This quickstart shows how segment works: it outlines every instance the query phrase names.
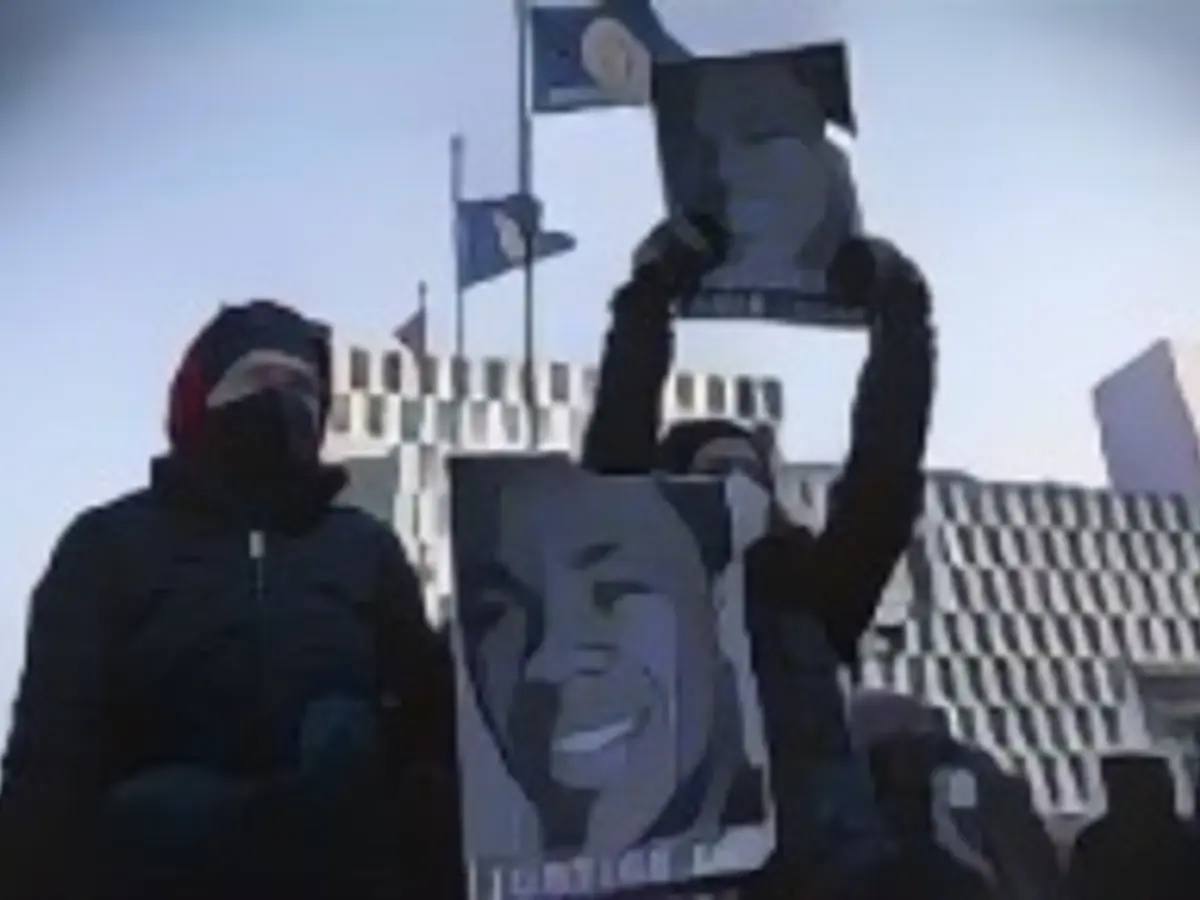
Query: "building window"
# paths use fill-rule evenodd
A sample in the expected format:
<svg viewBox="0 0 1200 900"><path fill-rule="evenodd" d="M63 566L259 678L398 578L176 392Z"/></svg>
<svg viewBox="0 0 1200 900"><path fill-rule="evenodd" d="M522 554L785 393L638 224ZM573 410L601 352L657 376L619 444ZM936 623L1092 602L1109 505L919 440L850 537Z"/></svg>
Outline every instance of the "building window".
<svg viewBox="0 0 1200 900"><path fill-rule="evenodd" d="M587 416L581 411L577 409L570 409L569 416L570 443L572 451L578 452L583 445L583 440L588 420Z"/></svg>
<svg viewBox="0 0 1200 900"><path fill-rule="evenodd" d="M726 381L719 376L709 376L707 380L708 394L708 413L712 415L725 415L728 404Z"/></svg>
<svg viewBox="0 0 1200 900"><path fill-rule="evenodd" d="M384 354L382 362L382 381L385 392L393 394L400 393L402 385L402 358L400 352L390 351Z"/></svg>
<svg viewBox="0 0 1200 900"><path fill-rule="evenodd" d="M501 400L505 399L506 366L503 360L489 359L485 361L485 389L486 397L491 400Z"/></svg>
<svg viewBox="0 0 1200 900"><path fill-rule="evenodd" d="M359 348L352 348L349 357L349 385L351 390L364 391L368 389L370 384L370 355L366 350Z"/></svg>
<svg viewBox="0 0 1200 900"><path fill-rule="evenodd" d="M438 391L439 371L437 358L428 356L420 357L419 365L420 371L420 379L419 390L422 395L436 395Z"/></svg>
<svg viewBox="0 0 1200 900"><path fill-rule="evenodd" d="M339 434L349 433L351 426L350 398L347 394L338 393L332 397L328 421L328 426L332 432Z"/></svg>
<svg viewBox="0 0 1200 900"><path fill-rule="evenodd" d="M489 407L487 401L471 401L469 408L469 429L472 442L478 445L485 445L488 441L488 415Z"/></svg>
<svg viewBox="0 0 1200 900"><path fill-rule="evenodd" d="M593 402L598 383L598 373L597 369L593 367L589 367L584 371L583 378L583 391L584 395L583 400L587 403Z"/></svg>
<svg viewBox="0 0 1200 900"><path fill-rule="evenodd" d="M459 412L459 406L455 403L448 401L438 401L436 409L436 420L437 440L442 443L456 446L460 443Z"/></svg>
<svg viewBox="0 0 1200 900"><path fill-rule="evenodd" d="M464 399L470 396L470 365L467 359L457 356L452 359L451 370L451 376L453 396L457 399Z"/></svg>
<svg viewBox="0 0 1200 900"><path fill-rule="evenodd" d="M400 429L402 443L416 443L422 440L424 420L424 404L422 400L406 398L401 401L400 413L401 417Z"/></svg>
<svg viewBox="0 0 1200 900"><path fill-rule="evenodd" d="M367 400L366 432L369 436L375 438L383 438L385 431L385 413L383 397L376 395L370 395Z"/></svg>
<svg viewBox="0 0 1200 900"><path fill-rule="evenodd" d="M754 381L745 377L738 377L735 382L736 408L736 416L741 419L751 420L757 417L757 406Z"/></svg>
<svg viewBox="0 0 1200 900"><path fill-rule="evenodd" d="M776 422L782 421L783 416L783 394L781 381L774 379L764 379L761 384L761 397L763 409L767 419Z"/></svg>
<svg viewBox="0 0 1200 900"><path fill-rule="evenodd" d="M568 403L570 398L570 374L569 367L563 363L552 363L550 370L550 398L553 403Z"/></svg>
<svg viewBox="0 0 1200 900"><path fill-rule="evenodd" d="M521 440L521 427L522 409L518 406L511 404L505 404L502 408L502 426L504 442L511 445L519 444Z"/></svg>
<svg viewBox="0 0 1200 900"><path fill-rule="evenodd" d="M419 473L421 490L427 490L437 485L439 464L436 448L429 445L421 445L419 449Z"/></svg>
<svg viewBox="0 0 1200 900"><path fill-rule="evenodd" d="M545 407L539 407L536 412L536 419L537 423L539 440L543 448L554 445L556 442L550 410Z"/></svg>
<svg viewBox="0 0 1200 900"><path fill-rule="evenodd" d="M680 412L689 413L695 409L695 381L692 373L682 372L676 374L674 381L675 401Z"/></svg>

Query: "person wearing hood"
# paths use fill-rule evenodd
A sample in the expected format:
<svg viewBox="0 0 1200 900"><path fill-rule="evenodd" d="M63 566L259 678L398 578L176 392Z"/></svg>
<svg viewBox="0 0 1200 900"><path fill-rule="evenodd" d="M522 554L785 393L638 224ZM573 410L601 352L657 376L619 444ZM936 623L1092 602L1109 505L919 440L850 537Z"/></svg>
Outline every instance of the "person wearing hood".
<svg viewBox="0 0 1200 900"><path fill-rule="evenodd" d="M351 898L373 896L374 881L383 870L368 861L380 820L378 797L422 811L422 828L387 834L388 847L410 847L413 867L434 859L454 837L453 798L443 800L431 786L454 781L452 670L442 640L426 624L418 579L395 535L366 513L334 504L347 476L318 458L330 403L330 337L328 329L273 301L221 308L190 345L171 387L168 418L169 452L152 463L149 486L79 515L61 537L31 600L25 659L0 788L0 894L8 900L278 896Z"/></svg>
<svg viewBox="0 0 1200 900"><path fill-rule="evenodd" d="M749 549L746 559L747 622L768 737L779 826L776 858L763 875L766 884L777 874L786 896L800 881L816 895L850 895L849 883L880 866L887 855L883 826L874 809L867 763L853 752L847 730L838 668L856 664L858 642L870 622L897 561L907 547L921 507L924 485L922 468L934 385L935 346L930 293L919 270L887 241L853 239L839 254L830 278L869 313L869 350L852 410L851 449L832 497L830 518L819 534L791 522L774 498L774 465L764 441L734 421L711 418L677 423L662 433L662 392L673 361L673 316L695 293L703 275L721 262L728 236L706 216L668 220L653 230L635 254L632 277L612 297L612 322L605 339L592 415L584 436L581 462L587 469L613 475L659 472L724 476L737 472L758 485L766 498L767 534Z"/></svg>

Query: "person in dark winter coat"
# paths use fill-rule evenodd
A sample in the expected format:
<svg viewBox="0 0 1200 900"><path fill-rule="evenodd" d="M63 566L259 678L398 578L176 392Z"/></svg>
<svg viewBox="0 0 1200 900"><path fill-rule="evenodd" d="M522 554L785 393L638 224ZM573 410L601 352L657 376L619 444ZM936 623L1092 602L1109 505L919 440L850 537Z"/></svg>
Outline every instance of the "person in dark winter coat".
<svg viewBox="0 0 1200 900"><path fill-rule="evenodd" d="M1108 757L1101 763L1108 810L1103 817L1084 828L1077 838L1071 854L1068 871L1073 900L1183 900L1200 896L1200 843L1175 810L1173 779L1163 758L1131 754Z"/></svg>
<svg viewBox="0 0 1200 900"><path fill-rule="evenodd" d="M375 896L386 879L442 878L448 892L460 883L455 822L452 671L442 639L427 626L418 579L395 535L365 513L333 504L346 476L318 459L330 397L330 337L326 328L275 302L257 301L222 309L191 344L170 389L169 453L153 462L149 487L79 515L64 533L32 598L25 659L0 792L0 894L7 900L277 896L350 898Z"/></svg>
<svg viewBox="0 0 1200 900"><path fill-rule="evenodd" d="M935 352L929 292L917 268L885 241L855 241L843 248L832 274L837 285L870 311L870 350L853 407L851 449L833 498L831 516L819 535L790 522L776 503L770 509L768 534L749 549L746 561L747 618L770 746L779 825L779 852L764 878L774 871L784 896L803 890L834 897L852 893L845 885L886 857L883 828L874 809L866 764L849 746L838 666L855 662L858 642L871 620L897 560L908 545L921 507L924 484L922 468L933 391ZM694 293L705 272L720 262L726 238L712 221L697 217L672 220L654 229L635 255L633 276L612 299L612 323L605 340L593 412L583 440L582 465L603 474L637 474L652 471L720 475L739 470L772 496L775 474L765 444L736 422L712 419L677 423L662 434L662 389L673 362L673 315Z"/></svg>
<svg viewBox="0 0 1200 900"><path fill-rule="evenodd" d="M907 759L925 759L932 806L930 819L909 812L909 816L930 826L924 834L909 830L908 837L920 836L939 845L941 854L924 847L918 855L945 872L966 869L956 876L960 881L972 874L1006 900L1062 900L1067 896L1065 880L1052 842L1031 801L1026 782L1004 771L986 751L955 739L943 712L909 695L875 689L856 690L850 706L850 728L856 744L868 752L884 750L893 744L921 750L907 753ZM908 798L925 802L920 792L909 792Z"/></svg>
<svg viewBox="0 0 1200 900"><path fill-rule="evenodd" d="M898 850L898 863L893 870L896 887L893 895L923 900L993 900L1000 896L995 890L990 871L969 855L954 852L963 848L960 836L948 847L944 834L939 834L939 799L932 774L936 767L932 745L920 736L901 735L877 744L870 749L871 771L878 801Z"/></svg>

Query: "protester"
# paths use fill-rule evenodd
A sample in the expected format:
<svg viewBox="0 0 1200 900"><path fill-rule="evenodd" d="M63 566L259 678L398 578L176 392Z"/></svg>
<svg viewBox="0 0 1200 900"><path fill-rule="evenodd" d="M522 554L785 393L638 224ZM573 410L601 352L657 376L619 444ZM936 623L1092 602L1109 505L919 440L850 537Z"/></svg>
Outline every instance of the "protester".
<svg viewBox="0 0 1200 900"><path fill-rule="evenodd" d="M1151 756L1129 754L1109 757L1101 764L1108 809L1103 817L1084 828L1077 838L1070 858L1069 877L1073 900L1183 900L1200 894L1200 842L1175 811L1173 779L1164 759Z"/></svg>
<svg viewBox="0 0 1200 900"><path fill-rule="evenodd" d="M898 895L931 900L990 900L998 897L992 873L973 856L954 852L947 844L937 816L939 805L933 773L935 765L930 744L916 735L899 735L874 746L868 751L877 800L899 853L899 864L894 875L903 889ZM954 849L961 849L961 838Z"/></svg>
<svg viewBox="0 0 1200 900"><path fill-rule="evenodd" d="M417 577L392 533L365 513L332 505L346 476L318 459L330 397L330 351L328 330L280 304L258 301L222 309L190 346L170 391L169 454L153 462L149 487L80 515L65 532L31 601L25 662L0 793L0 894L7 900L211 897L356 898L397 895L397 885L420 879L451 898L464 882L457 868L451 668L440 640L426 625Z"/></svg>
<svg viewBox="0 0 1200 900"><path fill-rule="evenodd" d="M930 787L932 838L951 859L943 864L965 867L1006 900L1061 900L1067 892L1054 844L1036 813L1025 781L1004 772L990 754L954 739L944 715L916 698L888 691L866 689L855 692L850 708L850 727L856 743L868 751L893 745L915 745L921 752L909 752L907 757L926 760Z"/></svg>
<svg viewBox="0 0 1200 900"><path fill-rule="evenodd" d="M916 267L885 241L853 241L840 254L832 276L839 290L868 310L870 350L853 407L851 450L834 496L829 521L819 535L791 523L772 500L769 534L750 549L746 560L747 618L771 751L780 849L764 877L763 892L801 893L851 896L854 882L876 871L888 854L883 828L873 805L868 770L850 746L838 676L839 663L855 661L858 641L870 621L894 566L910 540L923 495L922 461L929 422L935 354L929 291ZM704 274L720 263L726 238L710 219L670 221L654 230L636 254L633 278L615 293L612 323L605 342L593 414L584 438L582 463L603 474L743 472L773 495L774 473L762 443L735 422L711 419L675 424L660 440L662 387L673 362L672 316L694 293Z"/></svg>

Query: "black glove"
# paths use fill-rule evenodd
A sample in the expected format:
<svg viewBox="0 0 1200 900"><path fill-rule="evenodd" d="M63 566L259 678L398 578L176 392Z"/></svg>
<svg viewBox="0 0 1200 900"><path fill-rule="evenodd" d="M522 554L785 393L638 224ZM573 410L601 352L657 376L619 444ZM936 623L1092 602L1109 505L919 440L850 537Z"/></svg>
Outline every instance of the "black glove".
<svg viewBox="0 0 1200 900"><path fill-rule="evenodd" d="M840 249L829 272L831 287L849 303L865 309L873 342L904 334L925 335L930 331L931 297L927 283L920 269L892 243L881 238L863 237L847 240Z"/></svg>
<svg viewBox="0 0 1200 900"><path fill-rule="evenodd" d="M715 217L704 214L671 217L655 226L634 252L633 267L633 281L660 296L668 303L687 303L693 298L703 277L724 261L728 251L729 237L727 232Z"/></svg>

